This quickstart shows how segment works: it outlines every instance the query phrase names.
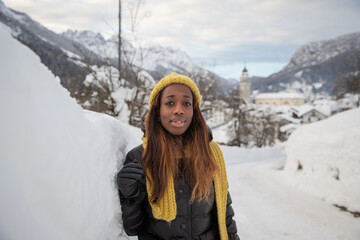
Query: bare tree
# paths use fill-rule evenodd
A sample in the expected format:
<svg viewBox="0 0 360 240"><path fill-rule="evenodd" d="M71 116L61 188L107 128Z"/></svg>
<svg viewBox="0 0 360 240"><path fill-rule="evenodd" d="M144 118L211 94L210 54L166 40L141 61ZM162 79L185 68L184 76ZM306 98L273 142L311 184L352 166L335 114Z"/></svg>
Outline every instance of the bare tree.
<svg viewBox="0 0 360 240"><path fill-rule="evenodd" d="M152 89L153 85L153 83L150 78L140 72L139 72L136 78L134 83L135 85L133 88L133 95L131 96L131 100L126 101L130 111L129 122L129 124L136 126L140 126L141 123L145 117L148 111L147 102L147 98L150 94L150 90Z"/></svg>
<svg viewBox="0 0 360 240"><path fill-rule="evenodd" d="M124 75L128 82L124 86L128 86L133 89L133 94L127 102L128 108L130 112L129 119L129 124L137 126L141 124L142 119L144 118L148 111L146 101L149 94L149 90L151 87L152 81L151 77L143 73L144 69L143 68L144 61L146 54L145 48L143 48L140 42L137 37L137 33L139 26L140 22L145 18L150 16L150 13L146 10L144 14L140 13L140 9L145 2L145 0L138 0L134 2L128 2L127 8L130 14L130 28L129 37L136 46L133 48L123 48L124 66Z"/></svg>
<svg viewBox="0 0 360 240"><path fill-rule="evenodd" d="M342 73L336 80L334 84L333 91L332 89L332 94L338 99L342 98L345 94L347 90L347 82L345 77Z"/></svg>
<svg viewBox="0 0 360 240"><path fill-rule="evenodd" d="M250 131L248 123L249 119L248 118L249 116L247 112L251 110L246 104L240 105L239 96L239 85L237 84L231 89L229 89L224 100L228 103L229 106L232 110L232 114L233 124L232 128L235 134L234 138L230 141L230 145L239 147L248 145L250 140L249 139Z"/></svg>
<svg viewBox="0 0 360 240"><path fill-rule="evenodd" d="M360 77L359 75L355 76L354 74L351 79L349 85L349 92L354 93L352 94L357 94L357 104L356 104L358 108L360 105Z"/></svg>
<svg viewBox="0 0 360 240"><path fill-rule="evenodd" d="M128 2L127 7L130 13L130 29L132 33L135 33L137 31L142 20L148 17L150 17L151 13L149 11L145 11L143 14L139 12L143 4L144 6L145 0L138 0L136 1Z"/></svg>
<svg viewBox="0 0 360 240"><path fill-rule="evenodd" d="M254 143L256 147L270 146L274 145L275 141L275 125L272 119L274 117L271 115L263 115L260 117L256 117L252 119L249 123L251 127L251 134L253 138Z"/></svg>
<svg viewBox="0 0 360 240"><path fill-rule="evenodd" d="M111 58L106 56L107 54L104 50L98 49L98 52L104 52L100 55L105 56L101 59L96 60L96 64L92 65L93 61L89 55L84 51L82 49L79 44L73 41L73 46L78 50L80 58L76 56L72 56L71 60L81 62L86 69L88 74L84 82L86 89L80 97L81 101L80 101L83 108L91 110L108 114L112 116L117 116L119 112L116 109L116 102L112 94L114 92L119 89L120 85L118 80L118 76L119 72L116 68Z"/></svg>
<svg viewBox="0 0 360 240"><path fill-rule="evenodd" d="M136 36L137 28L142 19L150 15L147 11L144 15L140 15L140 7L144 4L145 0L132 1L127 3L127 9L130 15L130 22L127 23L131 31L127 33L127 38L136 45L135 47L129 42L122 41L121 16L121 1L119 0L119 24L118 43L114 43L118 46L118 62L112 58L104 50L98 49L98 51L103 58L99 60L97 66L91 65L90 57L78 47L77 48L81 54L81 59L73 59L82 61L86 66L86 68L89 73L86 83L89 90L88 95L88 99L83 106L85 108L105 113L117 117L122 110L126 107L130 112L129 123L133 125L139 125L140 119L143 118L147 111L146 96L149 96L149 83L151 83L151 77L143 73L143 67L145 52ZM125 87L127 95L125 99L126 105L119 106L113 93L120 89Z"/></svg>
<svg viewBox="0 0 360 240"><path fill-rule="evenodd" d="M121 55L122 43L121 38L122 26L121 22L122 18L122 7L121 9L122 4L121 0L119 0L119 8L118 17L119 21L118 32L118 65L119 75L118 80L120 83L122 78L121 75L121 66L122 66L121 62L121 58L122 54Z"/></svg>
<svg viewBox="0 0 360 240"><path fill-rule="evenodd" d="M105 113L115 117L120 113L116 110L116 102L112 94L114 92L120 87L119 84L117 76L120 73L113 66L107 63L102 66L102 71L105 75L99 75L98 72L93 70L91 73L93 79L92 80L96 83L98 87L98 92L94 95L96 96L107 105L108 109L103 112Z"/></svg>
<svg viewBox="0 0 360 240"><path fill-rule="evenodd" d="M257 147L270 146L274 145L277 135L278 129L274 114L270 113L260 112L248 105L244 102L242 103L234 99L233 110L233 129L235 133L235 136L229 145L249 147L255 146Z"/></svg>
<svg viewBox="0 0 360 240"><path fill-rule="evenodd" d="M210 74L206 71L199 69L197 69L189 74L189 77L195 82L199 89L199 90L202 94L202 100L203 102L208 101L213 101L217 99L218 93L218 84L214 76Z"/></svg>
<svg viewBox="0 0 360 240"><path fill-rule="evenodd" d="M233 128L235 132L235 136L233 140L230 143L230 145L241 147L242 146L248 146L249 142L250 131L248 121L248 116L245 108L239 108L234 111L234 124Z"/></svg>

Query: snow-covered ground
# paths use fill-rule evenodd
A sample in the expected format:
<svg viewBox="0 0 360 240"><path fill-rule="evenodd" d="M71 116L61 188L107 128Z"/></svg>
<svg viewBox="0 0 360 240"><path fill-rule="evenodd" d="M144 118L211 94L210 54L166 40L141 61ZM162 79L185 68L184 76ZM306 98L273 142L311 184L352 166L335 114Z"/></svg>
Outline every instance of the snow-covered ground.
<svg viewBox="0 0 360 240"><path fill-rule="evenodd" d="M39 58L30 50L12 38L4 26L0 24L0 107L1 111L0 128L0 240L7 240L55 240L59 239L90 240L105 240L126 239L121 228L120 211L114 177L121 166L121 161L128 150L140 143L141 131L105 115L82 110L46 67L41 64ZM325 152L320 145L333 141L326 150L332 153L331 166L336 167L340 170L339 181L346 187L349 181L344 179L355 179L350 186L355 194L350 194L341 198L341 194L335 195L344 200L340 202L358 211L356 203L360 187L357 179L359 168L359 132L354 130L349 135L345 127L336 129L335 133L339 138L320 135L326 131L315 129L337 128L332 121L329 125L324 121L318 123L317 127L300 130L286 146L279 145L273 148L249 149L221 146L227 163L228 177L240 238L253 240L262 239L333 239L356 240L360 239L360 225L359 219L334 207L328 191L322 191L315 185L307 188L306 180L316 181L327 173L319 176L316 171L307 170L319 160L318 158L307 159L308 155L301 155L295 160L303 163L303 171L295 171L291 166L291 151L295 153L308 150L311 142L318 144L318 148L311 149L315 156ZM339 116L336 122L346 121L346 126L353 127L359 122L359 108ZM354 153L336 154L340 146L334 147L335 143L349 145L343 149ZM302 142L309 132L314 132L315 136L311 136L308 146ZM350 158L353 171L343 170ZM284 147L288 152L289 164L282 170L287 157ZM338 161L332 161L340 155L345 156ZM330 177L327 182L333 185L334 179ZM336 191L340 188L328 186Z"/></svg>
<svg viewBox="0 0 360 240"><path fill-rule="evenodd" d="M282 170L286 156L281 146L256 150L257 149L243 149L235 147L226 147L222 147L227 164L229 186L233 202L233 207L235 211L235 219L237 223L239 234L242 239L260 240L267 239L273 239L280 240L284 239L299 240L311 240L315 239L324 240L333 240L338 239L345 240L356 240L360 239L360 220L347 213L342 212L333 206L325 202L322 198L300 190L294 186L295 183L291 176Z"/></svg>

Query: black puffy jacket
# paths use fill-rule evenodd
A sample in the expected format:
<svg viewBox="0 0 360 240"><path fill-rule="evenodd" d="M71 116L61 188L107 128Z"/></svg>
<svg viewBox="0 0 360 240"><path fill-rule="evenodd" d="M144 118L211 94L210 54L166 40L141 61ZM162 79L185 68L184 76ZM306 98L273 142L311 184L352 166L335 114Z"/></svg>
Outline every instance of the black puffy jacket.
<svg viewBox="0 0 360 240"><path fill-rule="evenodd" d="M154 218L147 196L145 178L142 177L140 187L140 192L135 198L127 199L120 195L123 225L125 232L130 236L138 236L139 239L213 239L219 239L219 233L218 229L216 205L213 185L212 187L208 202L203 202L199 203L195 202L189 205L189 201L191 196L191 188L181 179L175 179L174 183L177 208L177 214L175 219L170 223L160 220ZM231 206L231 198L229 192L227 197L226 222L229 240L234 240L239 239L235 221L233 220L234 212ZM129 152L126 157L124 164L125 165L131 162L140 162L144 148L140 145Z"/></svg>

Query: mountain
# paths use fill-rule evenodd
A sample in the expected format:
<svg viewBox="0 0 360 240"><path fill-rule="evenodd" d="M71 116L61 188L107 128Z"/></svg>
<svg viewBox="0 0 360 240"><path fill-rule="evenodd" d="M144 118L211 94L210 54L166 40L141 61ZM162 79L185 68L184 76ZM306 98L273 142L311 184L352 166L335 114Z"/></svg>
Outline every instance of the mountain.
<svg viewBox="0 0 360 240"><path fill-rule="evenodd" d="M288 65L283 68L280 72L271 75L264 79L257 79L252 82L252 89L261 92L276 92L286 90L290 88L299 90L307 94L313 94L320 93L331 94L336 80L342 75L356 74L360 69L360 32L345 35L329 40L309 43L298 49L292 57Z"/></svg>
<svg viewBox="0 0 360 240"><path fill-rule="evenodd" d="M217 81L226 81L226 80L203 68L197 66L187 54L183 51L159 45L152 45L136 49L127 39L122 39L122 47L123 49L122 54L131 53L135 54L134 58L131 63L150 73L154 79L159 79L169 73L174 72L189 74L196 72L202 72L202 75L209 76ZM70 29L60 35L76 43L84 45L93 52L105 58L111 59L114 64L117 63L118 51L118 45L117 34L106 40L104 38L100 33L96 33L87 30L83 31L71 30ZM122 56L123 61L127 61L127 56Z"/></svg>
<svg viewBox="0 0 360 240"><path fill-rule="evenodd" d="M0 22L7 26L12 35L12 36L31 49L40 57L42 63L48 67L54 75L59 77L62 85L70 91L71 95L80 101L81 97L85 92L89 91L83 83L86 76L89 72L85 66L73 61L68 55L78 55L80 56L84 54L89 56L88 61L92 64L99 64L98 60L99 56L90 51L84 46L80 44L76 46L69 40L47 29L37 22L33 20L26 14L7 8L1 0L0 1Z"/></svg>
<svg viewBox="0 0 360 240"><path fill-rule="evenodd" d="M42 63L48 67L54 75L59 77L62 85L69 90L71 96L75 97L80 105L94 111L105 112L109 109L106 99L100 99L102 87L94 84L90 85L84 83L85 79L91 74L105 64L109 64L117 69L118 64L117 51L117 35L107 40L100 33L96 33L89 31L75 31L69 30L62 34L58 34L46 28L39 23L33 20L26 14L7 8L1 0L0 1L0 22L7 26L13 37L34 51L40 58ZM218 86L229 86L228 81L209 71L194 64L191 59L185 52L160 46L149 46L140 50L136 48L128 41L122 38L123 48L123 53L135 54L134 57L122 54L122 61L127 63L127 65L142 71L146 71L153 79L159 79L169 73L174 72L182 73L192 76L200 76L205 82L207 86L211 86L215 84ZM130 82L134 80L134 76L130 76L126 80ZM122 65L122 73L128 70ZM222 88L218 88L217 91L223 94ZM109 96L108 92L105 93Z"/></svg>

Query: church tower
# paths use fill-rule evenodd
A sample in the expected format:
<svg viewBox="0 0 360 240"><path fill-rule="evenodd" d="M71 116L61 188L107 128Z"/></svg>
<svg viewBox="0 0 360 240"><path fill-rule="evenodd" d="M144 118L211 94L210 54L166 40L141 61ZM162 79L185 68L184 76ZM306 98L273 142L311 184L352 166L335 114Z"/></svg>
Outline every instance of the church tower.
<svg viewBox="0 0 360 240"><path fill-rule="evenodd" d="M248 71L247 71L246 67L244 67L241 78L240 77L239 89L239 93L240 105L245 101L246 103L250 103L251 101L251 84L250 79L248 75Z"/></svg>

